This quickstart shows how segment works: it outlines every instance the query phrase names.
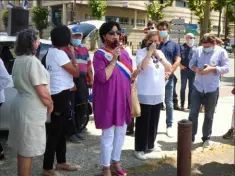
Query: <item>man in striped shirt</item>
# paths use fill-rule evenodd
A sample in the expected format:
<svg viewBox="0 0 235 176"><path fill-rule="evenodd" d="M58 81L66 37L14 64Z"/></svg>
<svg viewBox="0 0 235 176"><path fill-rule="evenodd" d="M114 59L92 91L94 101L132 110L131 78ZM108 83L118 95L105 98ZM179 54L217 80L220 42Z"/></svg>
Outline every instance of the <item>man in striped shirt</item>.
<svg viewBox="0 0 235 176"><path fill-rule="evenodd" d="M93 79L93 74L91 61L88 50L84 44L82 44L83 33L79 30L78 25L74 25L71 29L72 35L72 44L74 47L75 55L77 62L80 75L78 78L74 78L74 81L76 85L77 89L75 92L75 108L74 108L76 116L75 119L75 124L78 132L79 130L80 132L80 127L84 117L86 115L88 106L88 96L89 92L88 90L88 86L92 86L94 78ZM70 50L68 49L63 50L66 52L69 57L70 59L71 57ZM76 138L82 139L81 135L76 134Z"/></svg>

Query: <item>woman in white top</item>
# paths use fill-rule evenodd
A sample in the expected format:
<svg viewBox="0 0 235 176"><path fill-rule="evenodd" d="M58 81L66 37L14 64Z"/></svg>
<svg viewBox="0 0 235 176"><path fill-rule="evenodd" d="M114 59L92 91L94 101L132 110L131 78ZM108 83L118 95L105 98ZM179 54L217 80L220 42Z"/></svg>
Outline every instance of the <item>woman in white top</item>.
<svg viewBox="0 0 235 176"><path fill-rule="evenodd" d="M17 95L12 102L11 113L10 126L9 131L8 144L15 149L18 155L17 157L18 165L18 176L31 176L30 171L33 157L41 155L45 152L46 138L45 121L46 123L47 113L50 114L53 109L53 103L49 91L49 74L39 60L35 55L38 47L40 43L39 38L39 32L35 30L31 29L27 29L22 31L18 34L15 46L15 50L16 58L13 65L12 76L14 87L17 91Z"/></svg>
<svg viewBox="0 0 235 176"><path fill-rule="evenodd" d="M139 159L143 160L147 159L145 152L153 151L156 150L154 143L156 138L158 126L160 115L160 106L164 99L165 91L165 72L171 71L171 65L166 59L164 55L161 51L156 49L159 42L159 37L158 32L152 32L147 34L145 38L146 43L146 47L137 51L136 56L137 67L141 70L137 80L137 84L138 96L141 108L141 116L136 119L135 145L135 150L134 155Z"/></svg>
<svg viewBox="0 0 235 176"><path fill-rule="evenodd" d="M1 58L0 59L0 108L3 102L5 102L5 97L4 90L10 82L11 80L10 76L7 71ZM0 160L4 159L4 151L2 146L0 142Z"/></svg>
<svg viewBox="0 0 235 176"><path fill-rule="evenodd" d="M57 160L56 169L61 169L71 171L78 170L75 166L66 162L66 135L67 127L69 112L70 92L76 88L73 81L73 77L78 77L79 73L74 52L74 48L69 45L71 38L71 34L70 29L66 26L62 25L55 28L51 31L51 39L53 47L49 49L46 58L46 67L49 72L50 76L50 88L52 97L54 104L54 109L51 115L51 119L50 123L47 123L47 137L46 150L44 155L43 168L44 169L43 174L45 176L49 176L60 175L53 168L55 153ZM62 50L69 47L73 59L70 60L66 53Z"/></svg>

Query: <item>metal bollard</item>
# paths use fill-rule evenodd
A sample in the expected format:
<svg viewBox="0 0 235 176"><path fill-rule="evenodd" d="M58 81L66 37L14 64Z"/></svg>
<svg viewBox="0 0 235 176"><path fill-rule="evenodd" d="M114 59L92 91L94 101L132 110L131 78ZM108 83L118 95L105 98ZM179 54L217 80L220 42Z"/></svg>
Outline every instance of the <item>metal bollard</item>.
<svg viewBox="0 0 235 176"><path fill-rule="evenodd" d="M178 135L177 154L177 176L191 176L191 155L192 137L192 125L191 121L187 120L182 120L178 122Z"/></svg>

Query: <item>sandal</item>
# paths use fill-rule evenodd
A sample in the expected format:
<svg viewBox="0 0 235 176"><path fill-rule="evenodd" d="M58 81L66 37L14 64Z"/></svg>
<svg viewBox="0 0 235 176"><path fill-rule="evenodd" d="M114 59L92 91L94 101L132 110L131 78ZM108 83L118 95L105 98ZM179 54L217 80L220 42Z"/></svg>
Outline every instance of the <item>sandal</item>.
<svg viewBox="0 0 235 176"><path fill-rule="evenodd" d="M117 162L113 162L112 165L112 173L116 175L117 176L127 176L127 174L125 170L121 169L121 167L119 165L121 163ZM117 165L118 166L120 167L118 169Z"/></svg>
<svg viewBox="0 0 235 176"><path fill-rule="evenodd" d="M102 176L112 176L111 172L110 167L103 167Z"/></svg>

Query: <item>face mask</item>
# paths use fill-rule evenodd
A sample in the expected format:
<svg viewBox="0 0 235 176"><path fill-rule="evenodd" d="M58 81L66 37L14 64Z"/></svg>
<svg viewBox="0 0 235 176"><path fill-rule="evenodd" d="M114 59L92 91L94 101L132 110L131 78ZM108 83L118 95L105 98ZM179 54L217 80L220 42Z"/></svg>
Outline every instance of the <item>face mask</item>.
<svg viewBox="0 0 235 176"><path fill-rule="evenodd" d="M189 45L193 46L195 42L195 39L189 39Z"/></svg>
<svg viewBox="0 0 235 176"><path fill-rule="evenodd" d="M210 48L203 48L203 51L207 53L209 53L215 49L212 47L208 47Z"/></svg>
<svg viewBox="0 0 235 176"><path fill-rule="evenodd" d="M75 46L79 46L81 44L81 40L79 39L72 39L72 44Z"/></svg>
<svg viewBox="0 0 235 176"><path fill-rule="evenodd" d="M160 31L159 33L162 38L166 38L168 35L168 31L164 30L166 31Z"/></svg>

